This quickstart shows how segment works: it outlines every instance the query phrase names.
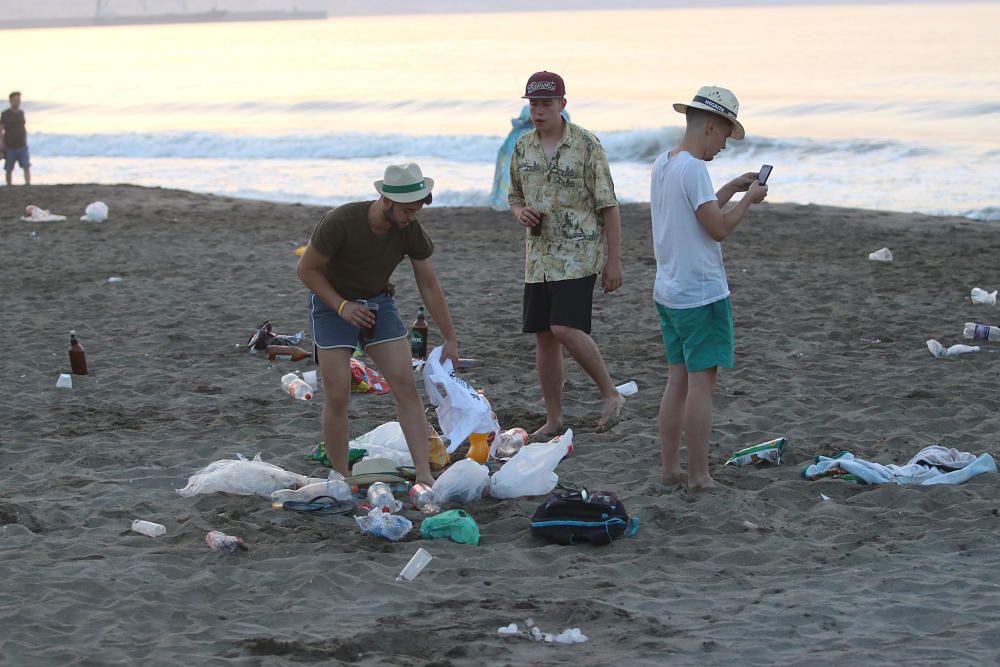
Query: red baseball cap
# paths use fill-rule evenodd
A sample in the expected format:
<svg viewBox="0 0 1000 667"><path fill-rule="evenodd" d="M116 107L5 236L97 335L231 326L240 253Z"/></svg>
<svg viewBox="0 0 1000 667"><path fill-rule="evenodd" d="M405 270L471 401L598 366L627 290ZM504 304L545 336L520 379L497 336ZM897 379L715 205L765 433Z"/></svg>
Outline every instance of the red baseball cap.
<svg viewBox="0 0 1000 667"><path fill-rule="evenodd" d="M524 95L521 99L560 99L565 97L565 86L563 80L558 74L546 71L541 71L531 75L527 82Z"/></svg>

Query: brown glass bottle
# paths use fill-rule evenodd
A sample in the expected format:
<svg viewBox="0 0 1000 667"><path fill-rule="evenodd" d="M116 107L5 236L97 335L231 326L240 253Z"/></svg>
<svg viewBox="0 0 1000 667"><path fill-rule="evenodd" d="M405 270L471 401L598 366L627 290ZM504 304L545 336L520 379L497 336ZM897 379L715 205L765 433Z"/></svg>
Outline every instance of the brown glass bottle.
<svg viewBox="0 0 1000 667"><path fill-rule="evenodd" d="M418 314L416 319L411 326L410 340L411 350L411 357L418 359L425 359L427 355L428 339L429 328L426 319L424 306L420 306L418 310Z"/></svg>
<svg viewBox="0 0 1000 667"><path fill-rule="evenodd" d="M76 337L75 331L70 331L70 337L69 358L70 360L72 373L82 375L88 374L85 353L83 346L79 343Z"/></svg>

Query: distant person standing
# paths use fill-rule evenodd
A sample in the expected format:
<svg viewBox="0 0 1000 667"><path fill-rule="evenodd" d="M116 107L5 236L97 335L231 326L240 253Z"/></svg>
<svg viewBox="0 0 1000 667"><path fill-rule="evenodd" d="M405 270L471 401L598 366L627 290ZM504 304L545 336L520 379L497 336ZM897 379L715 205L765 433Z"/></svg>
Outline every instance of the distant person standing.
<svg viewBox="0 0 1000 667"><path fill-rule="evenodd" d="M8 186L12 185L12 174L15 164L19 164L24 172L25 185L30 185L30 158L27 143L26 125L24 112L20 109L21 99L21 92L14 91L9 94L10 107L0 114L0 147L3 151L5 159L5 172L6 182Z"/></svg>
<svg viewBox="0 0 1000 667"><path fill-rule="evenodd" d="M678 458L682 431L688 451L687 483L690 490L703 490L717 486L709 472L708 455L714 392L719 367L733 368L734 340L730 293L723 263L721 242L736 228L752 204L764 201L768 187L758 183L758 173L747 172L714 191L706 164L726 147L727 138L742 140L746 132L737 119L739 104L734 94L726 88L707 86L700 88L690 103L674 103L675 110L686 115L686 130L678 146L660 155L654 164L651 177L651 213L654 251L657 266L653 297L659 316L669 374L660 405L658 420L661 443L663 484L675 484L685 480ZM733 207L721 210L738 191L747 193Z"/></svg>
<svg viewBox="0 0 1000 667"><path fill-rule="evenodd" d="M511 162L509 204L517 223L525 227L526 258L523 301L523 332L536 334L536 360L547 416L546 423L532 435L544 438L562 430L563 347L596 383L602 399L602 413L596 428L601 433L619 423L625 400L616 390L597 345L590 336L593 294L598 272L605 292L615 292L622 284L621 245L621 221L609 165L602 145L593 134L562 117L566 104L564 81L558 74L542 71L529 77L523 98L529 100L533 130L517 140Z"/></svg>

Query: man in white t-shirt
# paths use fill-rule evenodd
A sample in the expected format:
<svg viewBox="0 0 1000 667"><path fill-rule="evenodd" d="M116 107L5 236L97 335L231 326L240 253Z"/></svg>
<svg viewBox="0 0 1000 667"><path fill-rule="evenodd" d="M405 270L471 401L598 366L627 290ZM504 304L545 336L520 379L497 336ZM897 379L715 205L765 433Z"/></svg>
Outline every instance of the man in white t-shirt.
<svg viewBox="0 0 1000 667"><path fill-rule="evenodd" d="M678 147L659 156L653 167L651 181L651 214L657 270L653 297L659 314L669 373L658 416L662 455L662 479L665 484L681 483L685 476L678 457L682 430L688 450L688 489L701 490L718 486L709 473L708 452L714 390L719 367L733 368L733 328L730 302L720 243L735 229L751 205L763 201L768 187L759 184L757 172L744 173L715 192L705 164L726 147L727 138L743 139L746 131L737 120L739 102L730 90L707 85L699 90L692 102L673 104L675 110L686 115L686 131ZM737 191L748 193L723 213L723 208Z"/></svg>

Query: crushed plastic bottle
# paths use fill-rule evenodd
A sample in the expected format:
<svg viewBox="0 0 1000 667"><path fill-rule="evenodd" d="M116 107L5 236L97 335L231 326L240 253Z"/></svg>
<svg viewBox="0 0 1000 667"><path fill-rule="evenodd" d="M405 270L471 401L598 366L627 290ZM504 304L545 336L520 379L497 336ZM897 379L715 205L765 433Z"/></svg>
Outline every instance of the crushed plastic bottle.
<svg viewBox="0 0 1000 667"><path fill-rule="evenodd" d="M1000 327L992 326L985 324L980 324L972 322L965 322L964 327L963 336L968 339L979 340L986 340L990 342L996 342L1000 341Z"/></svg>
<svg viewBox="0 0 1000 667"><path fill-rule="evenodd" d="M437 503L433 488L425 484L415 484L410 491L410 500L413 507L422 513L427 514L434 514L440 511L441 507L439 503Z"/></svg>
<svg viewBox="0 0 1000 667"><path fill-rule="evenodd" d="M219 531L212 531L207 534L205 540L210 548L217 551L226 551L233 554L237 549L248 550L242 538L225 534Z"/></svg>
<svg viewBox="0 0 1000 667"><path fill-rule="evenodd" d="M309 401L313 396L312 388L303 380L294 373L287 373L281 379L282 385L284 389L292 398Z"/></svg>
<svg viewBox="0 0 1000 667"><path fill-rule="evenodd" d="M375 482L368 487L367 494L368 503L373 508L386 512L398 512L402 507L402 503L396 500L390 486L383 482Z"/></svg>
<svg viewBox="0 0 1000 667"><path fill-rule="evenodd" d="M272 507L276 509L282 508L285 502L292 501L309 502L316 498L327 496L341 502L350 502L354 497L350 486L342 480L321 480L296 489L282 489L271 493Z"/></svg>
<svg viewBox="0 0 1000 667"><path fill-rule="evenodd" d="M510 458L515 454L523 447L528 444L529 436L526 430L522 428L513 428L501 433L495 452L495 458L500 459Z"/></svg>
<svg viewBox="0 0 1000 667"><path fill-rule="evenodd" d="M164 535L166 532L166 528L161 524L137 519L132 522L131 530L138 533L151 537L158 537Z"/></svg>
<svg viewBox="0 0 1000 667"><path fill-rule="evenodd" d="M355 519L362 533L384 538L393 541L399 541L409 533L412 528L412 522L400 515L384 512L378 508L374 508L364 516L356 516Z"/></svg>

